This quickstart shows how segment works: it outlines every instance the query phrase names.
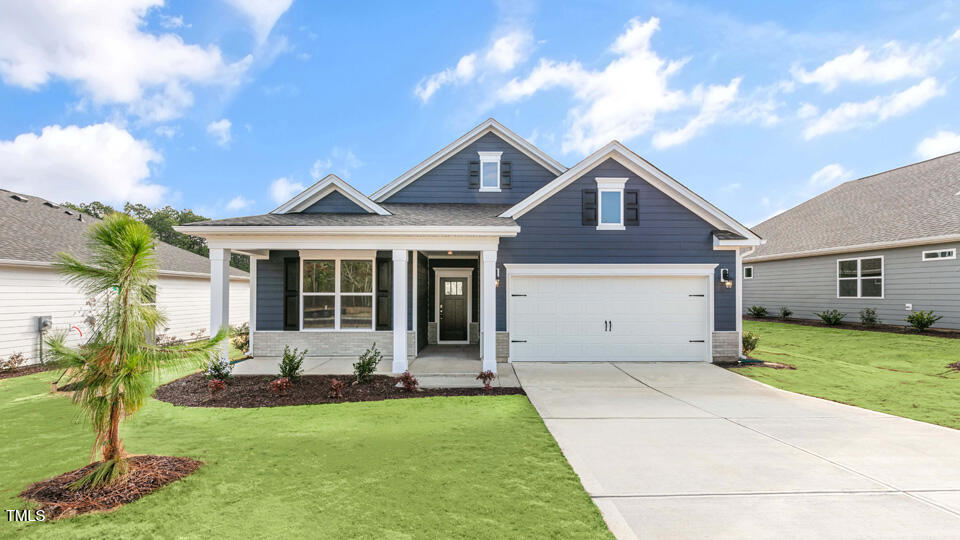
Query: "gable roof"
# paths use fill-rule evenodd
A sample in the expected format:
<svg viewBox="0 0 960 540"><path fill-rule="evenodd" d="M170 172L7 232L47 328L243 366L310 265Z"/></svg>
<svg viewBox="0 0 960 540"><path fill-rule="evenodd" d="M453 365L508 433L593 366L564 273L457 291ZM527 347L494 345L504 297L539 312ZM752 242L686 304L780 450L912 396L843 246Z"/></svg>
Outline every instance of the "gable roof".
<svg viewBox="0 0 960 540"><path fill-rule="evenodd" d="M371 197L374 201L382 202L402 188L416 180L454 154L488 133L493 133L500 137L554 174L559 176L568 169L547 154L504 126L493 118L489 118L465 134L409 170L374 193Z"/></svg>
<svg viewBox="0 0 960 540"><path fill-rule="evenodd" d="M718 229L733 232L743 237L743 245L757 245L763 242L758 235L723 212L689 189L630 150L618 141L612 141L588 156L552 181L544 186L503 213L501 217L519 218L582 176L595 166L608 159L613 159L645 180Z"/></svg>
<svg viewBox="0 0 960 540"><path fill-rule="evenodd" d="M270 212L272 214L282 214L300 212L322 199L333 191L337 191L362 208L377 215L391 215L388 211L335 175L330 174L325 177Z"/></svg>
<svg viewBox="0 0 960 540"><path fill-rule="evenodd" d="M67 209L41 198L0 189L0 261L22 263L33 263L44 267L53 262L57 253L61 251L71 252L82 259L88 255L86 234L89 227L101 220L92 216ZM210 275L210 259L163 242L157 242L156 253L161 275ZM248 277L247 272L230 267L231 276Z"/></svg>
<svg viewBox="0 0 960 540"><path fill-rule="evenodd" d="M951 241L960 241L960 152L958 152L847 182L757 225L754 229L769 241L750 256L749 260L780 259Z"/></svg>

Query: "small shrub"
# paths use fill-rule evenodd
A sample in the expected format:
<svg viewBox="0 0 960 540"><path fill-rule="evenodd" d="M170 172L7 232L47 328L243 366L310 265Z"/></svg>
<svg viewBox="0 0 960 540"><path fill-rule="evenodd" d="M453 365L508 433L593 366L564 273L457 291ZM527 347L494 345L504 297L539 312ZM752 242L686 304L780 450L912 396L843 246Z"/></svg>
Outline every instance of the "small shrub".
<svg viewBox="0 0 960 540"><path fill-rule="evenodd" d="M218 359L212 361L207 367L205 371L205 377L209 380L220 380L224 382L228 381L232 376L232 366L228 360L224 359Z"/></svg>
<svg viewBox="0 0 960 540"><path fill-rule="evenodd" d="M287 379L292 383L297 383L301 380L302 372L302 364L307 350L300 352L295 347L291 353L289 346L285 346L280 366L279 378Z"/></svg>
<svg viewBox="0 0 960 540"><path fill-rule="evenodd" d="M783 320L789 319L793 314L792 310L786 306L781 306L779 309L779 318Z"/></svg>
<svg viewBox="0 0 960 540"><path fill-rule="evenodd" d="M283 377L274 380L270 382L268 386L273 393L279 395L284 393L292 388L292 382L287 378Z"/></svg>
<svg viewBox="0 0 960 540"><path fill-rule="evenodd" d="M379 363L382 359L382 353L376 347L374 342L370 348L369 348L359 357L358 362L353 364L355 378L357 383L362 383L367 382L376 370Z"/></svg>
<svg viewBox="0 0 960 540"><path fill-rule="evenodd" d="M340 399L344 398L343 394L346 384L338 379L335 378L331 380L331 388L328 397L333 398Z"/></svg>
<svg viewBox="0 0 960 540"><path fill-rule="evenodd" d="M813 313L816 315L826 324L830 326L838 325L847 314L846 313L842 313L835 309L830 310L826 310L820 313Z"/></svg>
<svg viewBox="0 0 960 540"><path fill-rule="evenodd" d="M408 392L414 392L419 391L419 383L417 379L411 375L409 371L405 371L401 376L396 379L396 382L402 385L403 389Z"/></svg>
<svg viewBox="0 0 960 540"><path fill-rule="evenodd" d="M224 381L219 379L213 379L208 382L208 389L211 395L211 396L215 395L226 388L226 385Z"/></svg>
<svg viewBox="0 0 960 540"><path fill-rule="evenodd" d="M870 327L877 325L880 322L877 316L876 310L873 308L863 308L860 312L860 320L862 325Z"/></svg>
<svg viewBox="0 0 960 540"><path fill-rule="evenodd" d="M943 317L941 316L935 315L933 311L925 311L922 310L912 313L904 319L918 332L923 332Z"/></svg>
<svg viewBox="0 0 960 540"><path fill-rule="evenodd" d="M496 374L492 371L488 370L487 371L483 371L477 376L476 380L480 380L483 384L483 390L492 390L493 388L490 384L491 381L496 378Z"/></svg>
<svg viewBox="0 0 960 540"><path fill-rule="evenodd" d="M22 366L26 362L26 358L24 356L21 352L13 353L7 360L0 360L0 371L11 371L16 369Z"/></svg>
<svg viewBox="0 0 960 540"><path fill-rule="evenodd" d="M231 342L233 346L245 354L249 354L250 334L249 323L244 323L237 326L231 327L230 331L231 337Z"/></svg>
<svg viewBox="0 0 960 540"><path fill-rule="evenodd" d="M748 310L748 312L751 316L759 318L763 318L768 316L768 310L763 306L751 306Z"/></svg>
<svg viewBox="0 0 960 540"><path fill-rule="evenodd" d="M759 340L759 335L751 331L747 331L742 334L742 346L743 354L748 355L755 350L758 344Z"/></svg>

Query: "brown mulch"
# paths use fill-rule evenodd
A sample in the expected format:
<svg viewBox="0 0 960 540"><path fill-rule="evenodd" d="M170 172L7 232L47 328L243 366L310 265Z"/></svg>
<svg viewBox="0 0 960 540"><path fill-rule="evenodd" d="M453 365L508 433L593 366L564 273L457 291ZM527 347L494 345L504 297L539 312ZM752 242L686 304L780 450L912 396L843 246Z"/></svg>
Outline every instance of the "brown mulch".
<svg viewBox="0 0 960 540"><path fill-rule="evenodd" d="M98 462L47 480L32 484L20 493L20 497L38 503L40 509L44 510L46 519L64 518L89 512L110 511L144 496L164 486L189 475L199 468L203 463L189 458L149 455L142 455L129 457L130 473L123 478L106 486L90 489L72 490L69 485L96 468Z"/></svg>
<svg viewBox="0 0 960 540"><path fill-rule="evenodd" d="M11 370L0 371L0 380L16 377L28 375L45 371L49 371L55 369L54 367L36 364L37 365L32 365L21 367Z"/></svg>
<svg viewBox="0 0 960 540"><path fill-rule="evenodd" d="M868 326L854 322L842 322L836 325L830 326L819 320L805 319L781 319L775 316L762 318L744 315L743 320L766 322L775 322L805 326L880 332L938 337L956 339L960 339L960 331L955 330L931 328L923 332L918 332L909 326L882 324Z"/></svg>
<svg viewBox="0 0 960 540"><path fill-rule="evenodd" d="M228 381L225 389L212 396L208 388L208 382L202 374L192 374L157 388L153 398L180 406L205 407L249 408L367 401L444 396L495 396L525 394L521 388L493 387L490 391L479 388L433 388L412 392L396 387L396 377L375 374L368 383L352 385L352 376L304 375L299 383L293 384L291 389L279 395L271 391L268 385L275 377L267 376L237 375ZM330 398L331 382L334 378L346 383L342 398Z"/></svg>

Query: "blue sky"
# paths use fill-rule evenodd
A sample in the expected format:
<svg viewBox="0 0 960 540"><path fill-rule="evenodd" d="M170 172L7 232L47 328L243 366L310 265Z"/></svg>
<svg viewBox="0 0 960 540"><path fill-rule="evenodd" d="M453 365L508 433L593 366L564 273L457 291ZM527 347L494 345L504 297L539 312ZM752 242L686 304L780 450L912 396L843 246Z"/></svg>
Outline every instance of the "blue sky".
<svg viewBox="0 0 960 540"><path fill-rule="evenodd" d="M598 2L564 5L530 2L351 3L331 6L286 0L198 2L93 0L68 9L53 0L0 5L0 187L60 200L173 204L216 217L262 213L330 171L368 195L491 115L569 166L614 137L739 220L752 225L841 182L960 149L960 5L956 2L744 2L738 3Z"/></svg>

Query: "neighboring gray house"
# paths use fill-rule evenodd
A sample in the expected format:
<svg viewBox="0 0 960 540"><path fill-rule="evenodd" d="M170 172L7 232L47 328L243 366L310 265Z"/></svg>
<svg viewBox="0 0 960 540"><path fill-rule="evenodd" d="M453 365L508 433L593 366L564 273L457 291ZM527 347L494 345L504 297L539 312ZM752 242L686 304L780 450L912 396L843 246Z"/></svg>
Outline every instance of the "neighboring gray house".
<svg viewBox="0 0 960 540"><path fill-rule="evenodd" d="M176 229L208 239L215 281L233 250L251 255L252 352L256 357L278 356L286 345L307 349L312 357L356 356L374 342L392 362L393 372L403 372L413 358L438 345L455 344L474 350L484 369L496 370L496 361L705 361L736 358L740 341L740 253L762 242L759 236L614 140L569 169L491 118L367 197L334 175L327 176L269 214L196 223ZM228 301L214 294L211 328L221 325Z"/></svg>
<svg viewBox="0 0 960 540"><path fill-rule="evenodd" d="M744 258L744 307L761 304L774 314L781 305L792 309L796 318L815 319L814 312L835 308L848 314L847 320L857 322L861 308L875 308L881 321L888 324L905 324L904 317L912 311L931 310L944 317L934 327L960 329L960 260L956 257L960 242L960 153L954 153L845 183L752 228L767 241L753 253Z"/></svg>

